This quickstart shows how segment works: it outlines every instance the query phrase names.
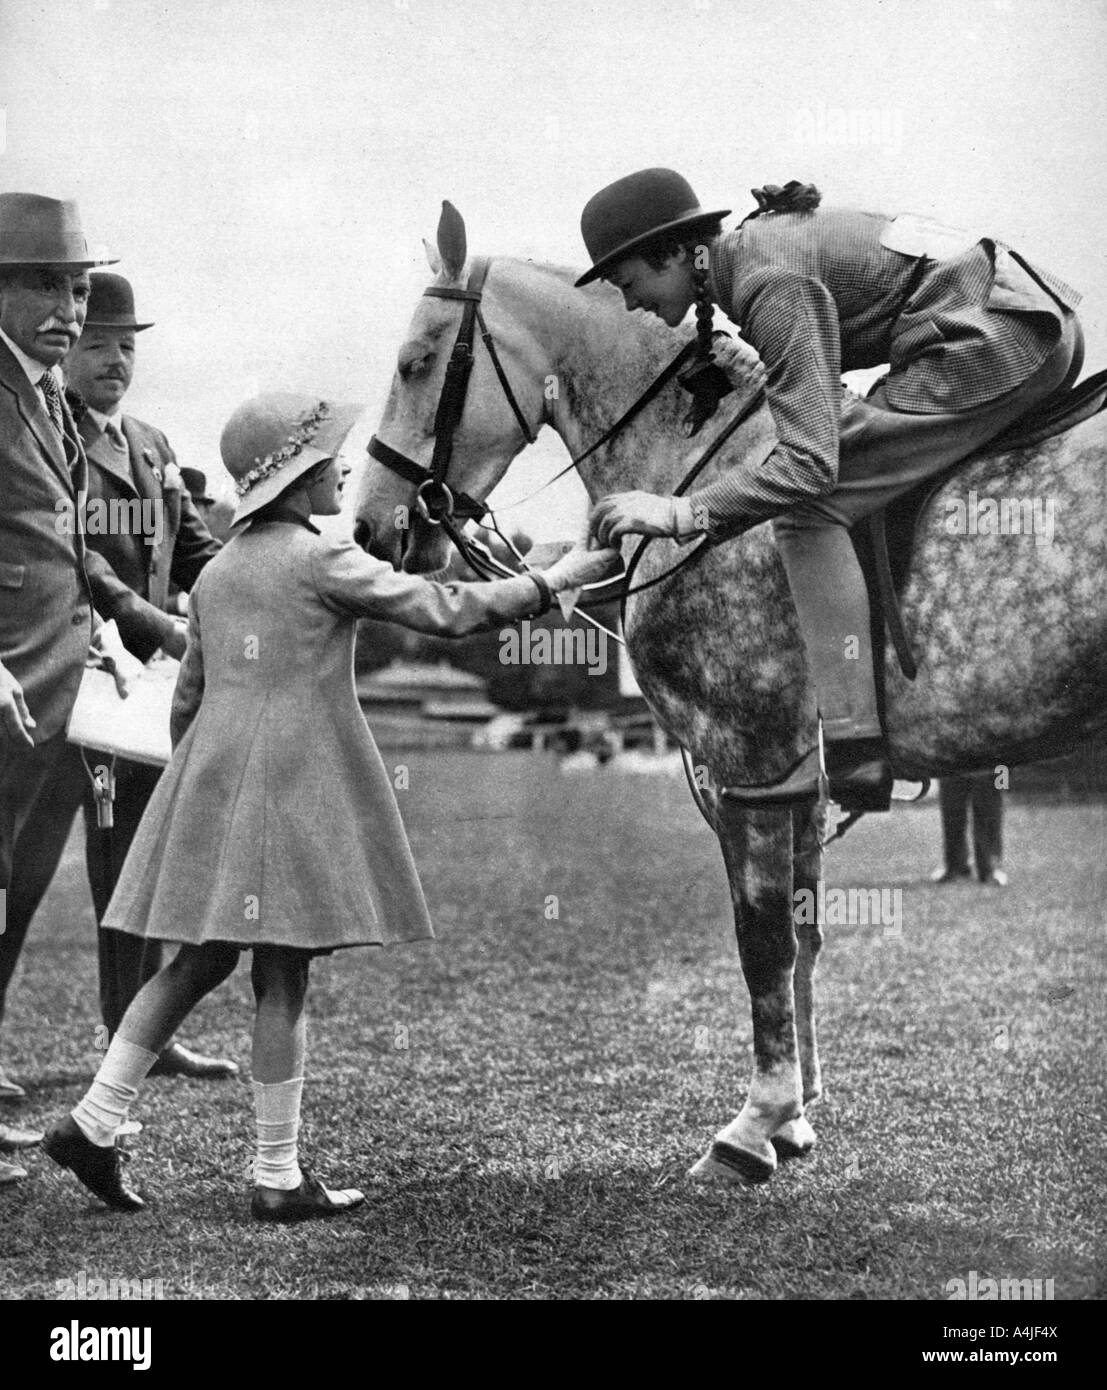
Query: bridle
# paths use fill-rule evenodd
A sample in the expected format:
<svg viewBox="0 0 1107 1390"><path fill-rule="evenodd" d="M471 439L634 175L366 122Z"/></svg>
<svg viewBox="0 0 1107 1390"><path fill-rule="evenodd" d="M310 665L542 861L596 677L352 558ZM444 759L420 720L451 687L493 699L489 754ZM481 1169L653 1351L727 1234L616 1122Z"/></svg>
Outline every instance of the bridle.
<svg viewBox="0 0 1107 1390"><path fill-rule="evenodd" d="M383 466L416 486L416 507L421 517L431 526L441 526L466 563L484 579L498 578L514 573L477 540L464 534L462 527L469 520L480 521L491 513L488 506L446 482L455 434L464 413L468 385L473 365L475 332L478 326L503 392L528 445L537 442L505 373L479 305L491 261L486 257L473 258L465 288L429 286L423 297L461 301L464 306L459 330L450 355L434 421L434 446L429 469L372 436L366 451ZM537 490L542 491L612 440L657 397L688 363L697 348L694 340L686 344L620 418L594 442ZM591 592L587 605L621 601L668 578L700 555L706 544L706 536L669 569L632 589L629 580L650 538L646 537L635 551L622 577L585 586ZM763 403L764 393L759 391L721 432L673 491L680 496L735 431ZM493 523L493 527L526 568L525 560Z"/></svg>
<svg viewBox="0 0 1107 1390"><path fill-rule="evenodd" d="M537 442L512 390L480 308L482 293L490 262L487 257L474 258L465 288L430 286L424 292L425 297L462 301L464 306L460 327L449 359L434 421L434 448L429 469L372 436L367 451L378 462L416 486L416 506L423 519L432 525L441 525L457 518L480 520L488 509L464 492L449 486L446 480L453 449L453 438L464 412L467 390L474 360L473 350L475 331L478 325L506 398L528 444Z"/></svg>

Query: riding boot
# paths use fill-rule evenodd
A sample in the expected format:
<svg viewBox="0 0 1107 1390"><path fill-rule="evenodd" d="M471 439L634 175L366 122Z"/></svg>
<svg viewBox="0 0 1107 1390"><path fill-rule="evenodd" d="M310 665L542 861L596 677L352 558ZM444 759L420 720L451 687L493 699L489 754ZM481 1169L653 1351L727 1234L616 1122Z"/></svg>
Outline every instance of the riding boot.
<svg viewBox="0 0 1107 1390"><path fill-rule="evenodd" d="M831 798L848 810L884 810L889 806L892 777L878 711L868 594L848 530L819 516L807 516L802 509L776 519L774 534L785 567L815 681L823 730L825 762Z"/></svg>

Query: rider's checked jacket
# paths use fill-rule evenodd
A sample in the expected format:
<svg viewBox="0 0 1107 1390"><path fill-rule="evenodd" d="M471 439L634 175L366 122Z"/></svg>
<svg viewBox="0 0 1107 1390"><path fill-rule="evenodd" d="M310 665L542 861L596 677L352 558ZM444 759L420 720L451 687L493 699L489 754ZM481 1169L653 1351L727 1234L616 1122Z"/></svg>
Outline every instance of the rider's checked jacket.
<svg viewBox="0 0 1107 1390"><path fill-rule="evenodd" d="M760 355L768 372L768 397L780 443L753 474L737 468L691 497L715 519L763 520L833 488L837 479L842 373L889 363L883 394L888 407L897 412L930 415L971 411L1016 390L1039 369L1059 341L1065 316L1074 310L1081 296L1057 277L1028 265L1001 242L959 234L918 217L895 218L852 209L832 208L761 215L716 239L710 260L714 298Z"/></svg>

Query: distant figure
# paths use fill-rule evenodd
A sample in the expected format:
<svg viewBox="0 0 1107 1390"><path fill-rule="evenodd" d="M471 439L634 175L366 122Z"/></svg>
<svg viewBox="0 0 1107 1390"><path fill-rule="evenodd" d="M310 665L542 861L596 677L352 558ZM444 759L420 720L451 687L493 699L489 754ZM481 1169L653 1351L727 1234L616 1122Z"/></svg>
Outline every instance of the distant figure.
<svg viewBox="0 0 1107 1390"><path fill-rule="evenodd" d="M1002 792L997 788L991 771L940 778L939 795L942 822L944 863L931 876L934 883L948 883L971 877L968 852L968 815L970 804L972 811L973 855L977 877L982 884L1003 887L1009 882L1002 866L1002 823L1003 819Z"/></svg>

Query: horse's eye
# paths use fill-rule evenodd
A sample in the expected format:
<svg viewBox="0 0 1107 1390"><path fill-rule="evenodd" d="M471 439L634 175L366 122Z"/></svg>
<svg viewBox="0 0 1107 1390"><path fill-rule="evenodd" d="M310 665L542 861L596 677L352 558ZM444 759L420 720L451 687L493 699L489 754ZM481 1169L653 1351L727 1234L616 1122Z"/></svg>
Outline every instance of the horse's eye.
<svg viewBox="0 0 1107 1390"><path fill-rule="evenodd" d="M412 377L423 375L427 373L431 359L431 354L424 355L403 360L399 364L399 374L402 379L406 380Z"/></svg>

